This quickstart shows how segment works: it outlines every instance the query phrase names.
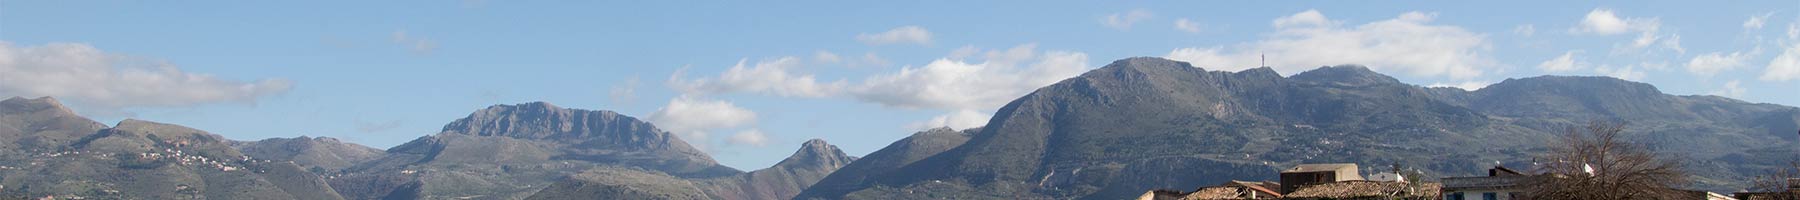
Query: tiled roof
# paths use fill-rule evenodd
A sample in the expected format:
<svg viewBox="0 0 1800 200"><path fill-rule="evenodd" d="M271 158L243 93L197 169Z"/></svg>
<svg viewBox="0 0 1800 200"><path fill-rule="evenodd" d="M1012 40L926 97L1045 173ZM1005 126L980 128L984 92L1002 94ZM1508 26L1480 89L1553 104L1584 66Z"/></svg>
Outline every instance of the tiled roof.
<svg viewBox="0 0 1800 200"><path fill-rule="evenodd" d="M1347 181L1306 186L1283 196L1292 199L1306 199L1310 198L1333 199L1372 197L1433 197L1438 196L1440 185L1436 183L1421 183L1420 187L1412 191L1407 191L1408 183L1391 182Z"/></svg>
<svg viewBox="0 0 1800 200"><path fill-rule="evenodd" d="M1209 187L1207 188L1203 188L1187 195L1180 199L1185 200L1210 200L1233 199L1239 199L1239 194L1236 188L1232 187Z"/></svg>

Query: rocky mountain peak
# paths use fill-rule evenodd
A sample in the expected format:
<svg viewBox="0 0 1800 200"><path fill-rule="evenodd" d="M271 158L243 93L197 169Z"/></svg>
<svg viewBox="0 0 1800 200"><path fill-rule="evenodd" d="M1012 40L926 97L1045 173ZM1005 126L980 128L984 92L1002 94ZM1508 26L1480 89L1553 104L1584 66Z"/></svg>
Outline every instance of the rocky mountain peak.
<svg viewBox="0 0 1800 200"><path fill-rule="evenodd" d="M1127 73L1156 74L1178 70L1193 69L1197 69L1188 63L1157 57L1133 57L1115 61L1099 69L1095 70L1089 73Z"/></svg>
<svg viewBox="0 0 1800 200"><path fill-rule="evenodd" d="M574 109L563 108L544 102L532 102L512 105L495 105L477 111L464 118L455 121L445 126L443 132L449 134L459 134L485 136L503 136L524 139L590 139L603 138L626 139L650 139L659 140L663 137L671 137L646 122L610 111Z"/></svg>
<svg viewBox="0 0 1800 200"><path fill-rule="evenodd" d="M801 167L816 168L835 169L851 162L853 159L845 154L837 147L828 143L821 139L812 139L803 143L799 149L791 156L777 164L773 168L782 168Z"/></svg>
<svg viewBox="0 0 1800 200"><path fill-rule="evenodd" d="M1340 65L1336 66L1326 66L1300 73L1290 77L1291 79L1319 83L1337 84L1347 86L1363 86L1379 84L1396 84L1400 83L1397 79L1373 71L1364 66L1358 65Z"/></svg>
<svg viewBox="0 0 1800 200"><path fill-rule="evenodd" d="M954 129L947 127L939 127L937 128L933 128L918 132L914 133L913 136L919 136L936 134L959 133L961 133Z"/></svg>
<svg viewBox="0 0 1800 200"><path fill-rule="evenodd" d="M46 96L38 98L30 99L20 97L13 97L0 101L0 109L0 113L27 112L51 111L57 114L74 115L74 112L66 107L53 97Z"/></svg>
<svg viewBox="0 0 1800 200"><path fill-rule="evenodd" d="M106 125L78 115L50 96L31 99L20 97L13 97L0 101L0 148L21 148L41 150L56 149L94 133L99 130L106 128Z"/></svg>

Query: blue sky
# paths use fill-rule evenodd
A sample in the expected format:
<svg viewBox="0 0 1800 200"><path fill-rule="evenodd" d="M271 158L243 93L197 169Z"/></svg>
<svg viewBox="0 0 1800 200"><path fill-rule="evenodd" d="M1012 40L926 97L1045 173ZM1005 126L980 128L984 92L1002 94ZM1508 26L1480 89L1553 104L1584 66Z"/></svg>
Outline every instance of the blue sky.
<svg viewBox="0 0 1800 200"><path fill-rule="evenodd" d="M1583 2L1543 1L1497 3L1322 1L1127 2L953 1L923 2L559 2L417 1L271 2L25 1L3 0L0 9L0 96L56 96L79 112L109 124L128 117L180 124L243 140L306 135L336 137L383 149L437 131L442 125L488 105L543 101L570 108L611 110L649 120L713 154L722 163L748 171L776 163L807 139L822 138L857 156L927 127L980 125L1001 104L1039 87L1125 57L1151 56L1190 61L1206 69L1235 71L1258 65L1257 55L1267 55L1271 66L1288 75L1323 65L1363 64L1412 84L1476 88L1509 78L1554 75L1612 76L1654 84L1668 94L1725 96L1753 102L1800 105L1800 1L1651 1Z"/></svg>

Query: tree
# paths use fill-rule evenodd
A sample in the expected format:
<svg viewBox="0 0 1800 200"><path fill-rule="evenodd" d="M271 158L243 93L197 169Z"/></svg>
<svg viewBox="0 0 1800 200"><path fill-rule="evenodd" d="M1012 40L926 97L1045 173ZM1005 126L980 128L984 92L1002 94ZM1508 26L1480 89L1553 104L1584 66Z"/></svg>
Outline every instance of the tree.
<svg viewBox="0 0 1800 200"><path fill-rule="evenodd" d="M1800 161L1791 161L1789 167L1772 170L1766 174L1753 177L1749 191L1757 194L1758 198L1753 198L1760 200L1800 200L1800 191L1789 189L1797 187L1795 180L1800 178Z"/></svg>
<svg viewBox="0 0 1800 200"><path fill-rule="evenodd" d="M1606 122L1591 122L1585 127L1568 127L1550 146L1550 152L1538 159L1542 162L1535 169L1540 176L1532 180L1526 194L1535 199L1576 199L1599 200L1653 199L1674 199L1687 193L1674 188L1686 185L1688 175L1671 156L1654 153L1645 145L1624 140L1624 123Z"/></svg>

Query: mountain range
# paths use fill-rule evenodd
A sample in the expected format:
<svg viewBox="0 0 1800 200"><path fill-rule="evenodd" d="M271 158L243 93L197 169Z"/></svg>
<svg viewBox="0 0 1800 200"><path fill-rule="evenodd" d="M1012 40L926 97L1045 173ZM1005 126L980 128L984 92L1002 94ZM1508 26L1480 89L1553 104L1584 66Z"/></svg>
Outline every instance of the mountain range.
<svg viewBox="0 0 1800 200"><path fill-rule="evenodd" d="M961 130L942 128L920 131L858 159L821 140L808 140L792 155L771 167L747 172L717 164L710 155L648 122L610 111L563 108L543 102L491 106L449 123L439 132L384 150L322 137L275 138L258 141L232 141L210 133L176 125L129 119L110 126L76 115L51 97L0 100L0 197L80 196L90 198L161 199L786 199L1122 199L1160 188L1192 188L1234 180L1273 180L1279 169L1303 163L1351 162L1372 166L1398 165L1418 169L1434 177L1473 176L1492 166L1529 167L1559 130L1591 121L1626 121L1629 137L1681 158L1696 175L1694 188L1728 192L1745 187L1745 178L1800 159L1800 107L1746 102L1722 97L1668 95L1648 84L1603 77L1544 76L1506 80L1477 90L1410 85L1357 65L1323 67L1285 77L1266 67L1233 72L1211 71L1187 63L1158 58L1127 58L1036 90L1001 107L984 127Z"/></svg>
<svg viewBox="0 0 1800 200"><path fill-rule="evenodd" d="M1664 94L1651 85L1604 77L1546 76L1507 80L1473 91L1451 88L1429 88L1406 84L1363 67L1351 65L1324 67L1285 77L1266 67L1235 72L1209 71L1185 63L1158 58L1128 58L1032 92L1002 107L985 127L971 132L967 142L926 158L907 161L886 161L888 171L841 171L832 177L870 177L843 180L828 178L799 198L996 199L1124 199L1154 188L1192 188L1234 180L1274 180L1277 170L1303 163L1358 163L1374 166L1396 164L1421 170L1436 177L1473 176L1496 165L1526 168L1560 130L1593 121L1626 121L1631 138L1682 158L1698 176L1694 188L1730 192L1742 188L1746 178L1797 158L1795 123L1800 123L1800 109L1780 105L1751 103L1714 96L1680 96ZM876 162L873 155L858 162Z"/></svg>

